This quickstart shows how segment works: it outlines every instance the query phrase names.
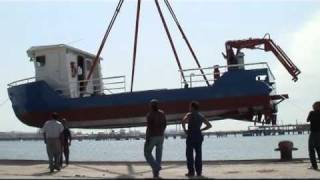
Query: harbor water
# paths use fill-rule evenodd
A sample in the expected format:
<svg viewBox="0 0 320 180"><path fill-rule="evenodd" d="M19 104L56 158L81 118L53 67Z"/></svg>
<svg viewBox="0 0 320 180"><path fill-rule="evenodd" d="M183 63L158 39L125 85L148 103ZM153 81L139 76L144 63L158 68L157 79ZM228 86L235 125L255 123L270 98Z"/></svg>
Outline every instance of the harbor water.
<svg viewBox="0 0 320 180"><path fill-rule="evenodd" d="M279 151L274 151L280 141L287 140L292 141L298 150L293 152L293 158L308 158L308 152L307 146L308 140L308 134L303 134L299 135L260 136L247 137L230 135L227 137L218 138L215 136L205 137L203 144L203 160L236 160L271 159L279 159L280 155ZM76 140L72 141L70 149L70 161L144 161L143 149L144 143L144 139L139 140L109 140L105 141L85 140L80 141ZM43 141L0 141L0 159L21 160L47 160L46 148ZM185 160L185 139L175 138L177 139L169 138L170 139L165 139L163 149L163 160L168 161L176 161Z"/></svg>

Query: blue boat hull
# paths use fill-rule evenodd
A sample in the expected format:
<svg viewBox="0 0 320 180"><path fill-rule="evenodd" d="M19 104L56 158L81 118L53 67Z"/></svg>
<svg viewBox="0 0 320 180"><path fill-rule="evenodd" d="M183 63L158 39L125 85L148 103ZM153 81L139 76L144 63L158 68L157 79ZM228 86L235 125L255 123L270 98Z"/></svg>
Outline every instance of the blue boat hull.
<svg viewBox="0 0 320 180"><path fill-rule="evenodd" d="M201 110L209 119L216 120L229 118L248 121L252 121L254 116L260 113L269 115L276 113L276 101L280 98L276 98L270 82L257 81L256 77L260 75L268 75L268 69L256 69L254 70L236 70L227 72L217 81L211 86L186 88L180 89L168 89L141 91L135 92L75 98L67 98L60 95L56 92L44 81L38 81L8 88L8 92L12 105L14 111L18 119L29 126L38 127L42 127L43 123L49 118L52 112L57 112L68 121L70 126L76 128L96 128L119 127L145 126L145 116L148 111L148 104L151 99L158 99L161 104L161 108L165 111L169 123L173 124L179 122L184 113L188 112L188 106L191 101L196 100L200 102Z"/></svg>

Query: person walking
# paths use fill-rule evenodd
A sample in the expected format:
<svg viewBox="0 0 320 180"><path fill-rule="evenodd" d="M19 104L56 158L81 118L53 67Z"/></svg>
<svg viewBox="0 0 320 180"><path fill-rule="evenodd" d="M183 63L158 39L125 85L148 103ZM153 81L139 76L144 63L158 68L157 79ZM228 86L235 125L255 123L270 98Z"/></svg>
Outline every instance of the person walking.
<svg viewBox="0 0 320 180"><path fill-rule="evenodd" d="M152 167L153 175L154 179L159 177L159 173L161 169L161 164L163 145L164 137L164 133L167 124L165 115L163 111L158 108L159 104L158 100L154 99L152 101L151 99L149 106L150 110L148 114L147 115L147 124L146 135L146 139L144 147L144 155L148 164ZM155 146L156 148L156 157L155 159L152 155L152 151Z"/></svg>
<svg viewBox="0 0 320 180"><path fill-rule="evenodd" d="M45 123L42 129L43 133L44 141L46 145L47 153L49 161L49 166L50 172L54 172L54 169L59 170L60 170L61 166L60 162L61 150L61 134L63 130L63 125L58 121L58 117L59 118L57 113L53 113L51 117L53 119L48 119Z"/></svg>
<svg viewBox="0 0 320 180"><path fill-rule="evenodd" d="M63 163L63 154L65 158L65 162L68 167L69 163L69 146L71 146L72 137L71 134L70 130L67 123L66 119L62 119L61 122L64 128L63 132L62 133L62 147L61 160L60 162L62 167Z"/></svg>
<svg viewBox="0 0 320 180"><path fill-rule="evenodd" d="M317 170L318 168L317 162L316 159L316 151L317 153L319 161L320 159L320 101L313 103L313 110L309 112L309 114L307 118L307 122L310 122L310 130L311 132L309 136L308 148L309 152L309 156L311 164L313 169Z"/></svg>
<svg viewBox="0 0 320 180"><path fill-rule="evenodd" d="M203 138L202 131L209 130L212 126L208 120L201 114L199 112L199 103L195 101L192 101L189 106L190 112L186 114L182 120L182 125L183 129L187 136L186 141L186 154L188 173L184 175L188 176L186 177L191 177L195 176L195 170L197 175L198 176L202 176L202 146ZM201 128L203 122L206 126L205 127L201 129ZM193 151L195 151L195 161L194 158ZM188 129L186 129L186 124L188 124Z"/></svg>

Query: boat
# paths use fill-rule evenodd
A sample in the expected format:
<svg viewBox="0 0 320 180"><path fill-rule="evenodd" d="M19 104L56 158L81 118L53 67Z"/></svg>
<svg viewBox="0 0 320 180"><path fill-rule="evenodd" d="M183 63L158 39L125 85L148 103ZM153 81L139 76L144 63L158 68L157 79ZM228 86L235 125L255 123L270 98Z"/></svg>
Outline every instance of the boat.
<svg viewBox="0 0 320 180"><path fill-rule="evenodd" d="M52 112L57 112L68 121L70 127L79 128L110 128L144 126L146 122L145 117L148 111L148 105L151 99L159 99L161 107L167 115L168 124L177 124L188 111L189 102L196 100L200 103L202 113L211 120L232 119L247 121L261 121L261 116L265 115L267 125L271 120L275 125L278 102L289 97L285 94L280 95L276 94L274 77L267 63L236 64L203 68L201 69L212 74L209 87L202 81L203 85L198 86L194 83L201 83L195 78L202 75L194 73L198 68L183 70L190 73L189 77L195 77L188 83L192 86L173 89L165 89L125 92L125 77L121 76L102 78L100 64L89 81L81 80L83 75L74 74L75 68L73 64L81 65L85 75L93 61L94 55L67 45L60 44L58 45L32 47L27 51L31 60L35 65L35 77L19 80L9 84L8 92L15 114L20 121L27 125L35 127L42 127L43 123L51 116ZM214 71L218 68L220 73L219 79L214 79ZM117 90L123 90L123 92L113 93ZM86 88L80 87L87 83Z"/></svg>
<svg viewBox="0 0 320 180"><path fill-rule="evenodd" d="M8 86L8 93L16 117L24 124L34 127L42 127L45 121L50 118L53 112L57 112L61 117L67 119L69 128L110 128L137 127L146 125L146 117L150 100L159 99L161 109L166 113L168 124L177 124L189 110L189 102L198 101L201 107L201 111L210 121L217 120L230 119L267 124L277 124L277 107L279 103L288 98L288 94L277 94L275 79L267 62L245 64L243 49L259 49L262 44L264 51L271 51L280 61L296 81L300 71L292 62L280 47L268 37L243 40L227 41L224 57L227 61L227 65L213 65L209 67L201 68L197 60L198 67L191 69L181 69L177 56L175 56L178 63L181 76L181 87L172 89L156 89L137 91L127 91L125 76L102 77L100 64L103 59L99 56L108 33L106 33L97 55L64 44L33 46L26 51L35 68L35 76L12 82ZM188 47L192 50L188 43ZM161 17L161 12L158 8Z"/></svg>

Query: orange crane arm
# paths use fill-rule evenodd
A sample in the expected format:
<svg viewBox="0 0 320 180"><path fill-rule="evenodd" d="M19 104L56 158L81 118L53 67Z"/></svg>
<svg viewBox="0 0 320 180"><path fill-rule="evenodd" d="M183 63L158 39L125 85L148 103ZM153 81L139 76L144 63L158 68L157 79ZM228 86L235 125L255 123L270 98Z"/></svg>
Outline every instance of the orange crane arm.
<svg viewBox="0 0 320 180"><path fill-rule="evenodd" d="M280 62L286 69L293 78L293 82L298 80L298 76L301 72L298 68L291 60L281 48L277 45L270 39L262 38L258 38L254 39L240 40L232 41L228 41L225 43L226 49L226 54L225 58L227 59L227 65L236 64L235 54L233 50L233 48L237 49L237 52L241 51L240 50L245 48L250 49L261 49L265 51L271 51L277 58ZM264 47L262 48L259 46L263 45Z"/></svg>

